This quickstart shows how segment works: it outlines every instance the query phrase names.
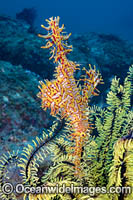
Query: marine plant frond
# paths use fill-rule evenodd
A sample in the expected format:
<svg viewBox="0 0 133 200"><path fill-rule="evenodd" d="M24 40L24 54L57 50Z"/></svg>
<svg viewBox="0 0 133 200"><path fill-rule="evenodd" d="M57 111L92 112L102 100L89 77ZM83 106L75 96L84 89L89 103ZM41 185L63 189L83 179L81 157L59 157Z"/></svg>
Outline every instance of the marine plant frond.
<svg viewBox="0 0 133 200"><path fill-rule="evenodd" d="M95 169L95 165L97 165L96 162L97 164L96 158L97 160L97 151L98 153L97 143L95 141L95 137L90 137L88 141L87 140L85 147L84 145L84 149L82 157L81 167L83 172L84 172L84 177L83 175L81 183L84 185L88 185L89 187L94 186L92 187L96 186L97 178L97 173Z"/></svg>
<svg viewBox="0 0 133 200"><path fill-rule="evenodd" d="M110 175L109 179L108 188L112 187L130 187L130 190L133 186L133 129L131 129L128 135L124 137L123 137L116 142L114 148L114 156L113 165L110 170ZM133 192L131 191L126 192L128 193L121 193L113 195L113 198L111 194L110 195L110 199L113 199L115 196L115 199L126 199L128 200L133 199Z"/></svg>
<svg viewBox="0 0 133 200"><path fill-rule="evenodd" d="M80 196L82 195L73 194L73 190L71 193L70 189L68 193L66 192L57 192L60 191L59 188L65 186L65 187L69 186L69 188L71 183L69 181L59 181L61 182L57 182L53 183L49 182L45 185L43 186L44 190L44 193L42 194L29 194L29 200L45 200L43 199L50 200L72 200L81 199L77 197ZM76 186L78 184L74 183L72 183L72 184ZM49 189L48 190L47 187L48 185L49 187ZM52 189L50 189L50 188L54 188ZM53 192L48 192L51 191Z"/></svg>
<svg viewBox="0 0 133 200"><path fill-rule="evenodd" d="M19 162L19 166L21 169L21 173L23 177L23 183L27 185L34 186L41 185L41 176L40 178L38 174L39 172L39 166L44 165L44 163L48 163L48 160L46 159L51 153L52 155L52 151L50 148L51 142L52 144L55 140L56 141L57 134L59 130L59 126L57 129L58 123L56 122L48 133L43 132L43 134L41 138L36 137L36 140L33 140L31 145L29 145L23 149L22 155ZM48 167L47 165L43 167Z"/></svg>
<svg viewBox="0 0 133 200"><path fill-rule="evenodd" d="M95 106L89 106L88 109L88 113L91 115L96 116L100 115L98 116L103 116L104 112L105 112L105 108L102 108L98 106L94 105Z"/></svg>
<svg viewBox="0 0 133 200"><path fill-rule="evenodd" d="M30 193L29 195L30 196L26 195L25 194L25 199L24 200L28 199L27 198L27 196L28 196L29 200L45 200L43 199L48 200L71 200L71 198L65 197L69 195L65 195L65 196L62 194L58 194L58 195L55 193L53 193L49 194L51 193L44 194L46 193L40 194L34 194Z"/></svg>
<svg viewBox="0 0 133 200"><path fill-rule="evenodd" d="M17 199L14 193L10 194L6 194L2 192L4 191L2 189L5 183L7 183L7 182L12 184L12 180L10 180L9 173L9 171L8 171L11 166L16 166L18 161L18 152L12 152L12 154L9 152L5 153L7 154L2 155L2 157L0 159L0 198L3 199L10 200L12 198L15 200Z"/></svg>
<svg viewBox="0 0 133 200"><path fill-rule="evenodd" d="M131 97L132 86L131 83L132 85L131 80L130 82L127 76L124 82L124 85L122 89L123 89L122 101L124 109L127 111L130 109L131 105L131 101L130 97Z"/></svg>
<svg viewBox="0 0 133 200"><path fill-rule="evenodd" d="M55 183L59 182L63 180L67 181L71 181L71 183L74 177L75 170L74 169L74 164L73 164L71 156L67 155L62 155L64 156L61 156L59 160L58 159L58 163L57 161L52 165L50 167L46 175L43 176L42 179L43 182L47 182L46 181Z"/></svg>
<svg viewBox="0 0 133 200"><path fill-rule="evenodd" d="M70 141L66 141L66 139L62 137L59 138L55 140L57 141L54 142L54 146L52 143L51 148L54 154L54 163L55 161L56 160L60 159L60 156L65 155L67 155L70 151L71 145Z"/></svg>
<svg viewBox="0 0 133 200"><path fill-rule="evenodd" d="M131 105L130 103L131 89L132 91L131 86L131 80L130 82L129 77L128 75L125 79L124 84L122 85L119 84L119 80L121 80L116 78L116 77L112 80L111 89L107 96L107 104L109 104L109 107L107 107L111 110L119 108L120 111L123 107L125 110L126 111L128 111Z"/></svg>
<svg viewBox="0 0 133 200"><path fill-rule="evenodd" d="M68 173L71 177L74 176L74 159L71 154L71 148L72 142L68 141L64 138L63 137L59 137L53 142L55 143L50 144L50 148L53 154L53 156L51 158L52 164L49 168L47 173L42 177L43 183L45 178L45 182L49 180L50 181L58 181L56 180L60 178L60 175L57 174L62 174L61 178L63 181L63 175L67 180L69 175L65 174L66 173L69 171L71 171L71 173Z"/></svg>
<svg viewBox="0 0 133 200"><path fill-rule="evenodd" d="M133 90L133 66L132 64L129 68L128 76L126 77L128 77L128 81L131 81L131 90Z"/></svg>
<svg viewBox="0 0 133 200"><path fill-rule="evenodd" d="M121 137L125 136L132 126L133 122L133 115L131 110L130 112L131 106L131 77L129 81L128 77L125 78L123 85L120 84L118 79L115 77L112 81L111 87L109 92L107 95L107 101L108 105L106 109L100 109L93 107L95 108L90 109L90 115L92 115L93 121L95 125L97 133L96 134L96 139L95 141L97 145L97 149L94 151L98 152L95 155L95 160L92 165L94 167L93 169L96 173L95 177L97 177L96 183L99 184L106 185L108 181L109 168L110 169L112 165L113 153L113 146L116 141Z"/></svg>
<svg viewBox="0 0 133 200"><path fill-rule="evenodd" d="M127 117L125 121L125 123L123 127L123 134L124 136L127 135L127 132L132 129L133 125L133 111L131 111L133 110L129 111Z"/></svg>

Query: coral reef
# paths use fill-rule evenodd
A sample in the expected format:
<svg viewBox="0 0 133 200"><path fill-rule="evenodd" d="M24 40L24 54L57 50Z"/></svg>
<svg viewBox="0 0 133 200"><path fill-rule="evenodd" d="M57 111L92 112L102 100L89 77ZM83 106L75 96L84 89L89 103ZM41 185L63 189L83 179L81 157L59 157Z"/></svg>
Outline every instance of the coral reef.
<svg viewBox="0 0 133 200"><path fill-rule="evenodd" d="M48 32L48 36L38 35L47 40L46 46L41 48L51 48L52 57L57 64L55 78L51 81L40 82L41 86L38 96L42 101L42 107L45 111L49 107L51 110L51 114L57 118L50 129L43 132L42 136L35 139L31 144L27 145L20 154L15 153L2 156L0 160L0 194L3 199L12 200L19 199L18 195L14 193L10 194L4 194L1 189L6 181L11 181L8 172L11 165L17 166L22 179L21 181L25 187L36 187L38 191L29 193L22 193L22 199L27 200L41 200L45 199L52 200L83 200L81 199L90 200L107 200L111 199L118 200L131 200L133 194L118 193L120 194L113 194L107 193L106 188L108 183L108 191L111 186L133 186L133 178L132 174L133 168L133 141L132 134L133 114L131 110L132 81L133 71L133 66L130 67L128 76L124 79L124 85L120 84L120 80L115 77L112 81L110 90L107 96L107 107L103 109L96 107L88 107L88 99L93 95L97 95L97 86L102 80L99 73L95 69L90 66L89 70L83 68L84 76L76 80L73 73L79 68L79 65L67 59L66 55L72 50L72 46L68 46L68 44L63 41L68 39L70 35L61 34L65 26L59 27L59 17L47 20L49 27L44 27ZM46 188L55 186L57 188L64 185L69 187L69 192L55 193L57 192L47 193ZM94 187L104 187L104 191L85 190ZM71 185L81 187L79 191L73 192ZM39 194L39 188L40 186L45 188L45 192ZM114 154L113 160L113 147L115 143ZM119 41L117 37L115 41ZM105 39L110 39L110 37Z"/></svg>
<svg viewBox="0 0 133 200"><path fill-rule="evenodd" d="M34 25L34 23L37 16L37 12L35 8L24 8L21 12L17 13L16 14L16 19L17 19L27 22L32 28Z"/></svg>
<svg viewBox="0 0 133 200"><path fill-rule="evenodd" d="M104 80L105 84L99 86L100 91L102 91L102 95L100 95L96 98L92 98L91 102L95 105L98 104L104 106L106 101L105 98L107 94L108 90L110 86L111 79L116 75L123 81L124 77L128 70L128 68L133 62L133 45L128 42L121 39L115 36L111 35L107 35L99 33L88 33L84 34L73 34L70 38L70 42L73 46L74 51L72 51L68 58L81 64L80 68L75 75L77 79L83 74L82 65L87 66L89 62L92 65L96 65L99 69L101 73ZM39 48L43 41L41 38L37 37L37 33L30 33L30 25L19 20L15 20L9 17L4 16L0 16L0 52L0 60L7 61L14 65L21 65L25 68L36 73L41 75L45 79L51 80L53 77L54 66L51 61L49 61L48 51L42 51L44 50Z"/></svg>
<svg viewBox="0 0 133 200"><path fill-rule="evenodd" d="M20 66L15 66L7 62L0 61L0 85L2 86L0 89L0 145L0 155L9 151L11 152L12 150L16 151L17 149L21 149L32 139L36 136L40 134L44 128L50 128L50 115L42 110L40 107L40 102L36 95L39 92L38 87L38 81L42 79L31 71L25 70Z"/></svg>
<svg viewBox="0 0 133 200"><path fill-rule="evenodd" d="M40 46L42 42L40 38L35 33L31 33L31 27L29 24L22 22L19 20L15 20L9 17L5 16L0 16L0 49L1 47L0 56L0 60L9 62L13 65L17 65L15 66L21 65L26 69L36 73L37 74L42 74L39 71L43 73L43 77L46 78L51 78L53 71L53 67L49 62L48 55L48 54L45 55L40 48ZM49 64L50 68L46 67L48 62Z"/></svg>

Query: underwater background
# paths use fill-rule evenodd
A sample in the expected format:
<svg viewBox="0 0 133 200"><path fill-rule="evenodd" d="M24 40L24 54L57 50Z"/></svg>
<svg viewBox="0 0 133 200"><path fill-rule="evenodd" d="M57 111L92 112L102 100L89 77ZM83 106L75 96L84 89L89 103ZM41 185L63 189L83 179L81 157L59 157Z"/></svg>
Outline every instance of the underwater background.
<svg viewBox="0 0 133 200"><path fill-rule="evenodd" d="M132 0L126 0L128 1L120 0L114 0L110 1L102 0L100 1L96 0L90 1L92 0L74 1L68 0L64 2L61 0L54 1L54 0L49 1L43 0L32 0L28 1L24 0L16 1L18 0L9 1L9 0L1 1L0 13L8 15L12 17L15 17L17 13L21 12L24 8L30 8L34 7L37 12L37 16L35 20L35 26L40 29L40 24L44 23L44 20L52 16L60 16L61 20L61 24L64 23L67 28L67 32L77 33L94 32L109 33L118 35L125 39L133 41L133 2Z"/></svg>
<svg viewBox="0 0 133 200"><path fill-rule="evenodd" d="M37 137L41 137L43 131L48 132L52 125L54 120L56 121L55 117L50 115L50 109L44 111L41 106L41 101L37 96L39 90L38 86L40 81L54 79L54 70L57 65L53 60L49 60L50 55L48 50L40 49L47 42L42 38L38 37L38 34L46 34L46 31L41 29L41 24L47 25L45 19L52 17L60 16L60 27L63 23L65 26L64 32L72 33L67 43L73 46L72 52L68 55L68 59L77 63L81 64L80 69L75 72L74 77L78 80L84 74L83 68L89 69L88 65L96 66L102 76L104 84L98 85L99 96L90 96L89 105L95 109L89 110L93 122L94 128L92 135L97 138L103 136L99 129L104 120L103 119L107 120L104 111L100 112L96 107L100 109L107 109L110 103L107 99L107 95L114 86L110 87L115 77L120 78L119 83L117 81L115 83L119 88L115 94L122 102L126 104L122 98L123 91L119 84L123 85L128 73L130 67L133 63L133 0L116 0L108 1L104 0L98 1L99 0L66 1L56 0L58 1L32 0L28 1L6 0L1 2L0 11L0 157L5 153L19 150L20 155L23 148L30 144L32 145L32 141ZM114 117L113 124L116 119L116 124L121 121L120 127L128 127L127 130L130 130L132 126L132 117L130 112L132 105L132 97L131 88L126 86L128 102L126 113L118 120ZM107 160L112 159L113 147L114 143L122 136L127 135L125 129L122 129L119 134L110 139L111 145L109 148L106 140L107 136L104 138L105 144L109 149L109 156ZM18 169L12 166L7 168L9 168L8 176L12 178L12 182L20 182L22 178ZM47 160L49 166L51 163L51 159L48 155ZM43 164L41 170L49 168ZM96 179L97 184L102 185L99 179ZM102 180L105 186L109 180ZM104 153L99 156L102 161ZM101 117L101 123L96 121ZM23 199L19 194L17 199ZM99 143L99 150L103 144ZM99 113L94 115L94 110ZM110 161L107 161L107 165L110 165ZM117 102L118 107L121 105Z"/></svg>

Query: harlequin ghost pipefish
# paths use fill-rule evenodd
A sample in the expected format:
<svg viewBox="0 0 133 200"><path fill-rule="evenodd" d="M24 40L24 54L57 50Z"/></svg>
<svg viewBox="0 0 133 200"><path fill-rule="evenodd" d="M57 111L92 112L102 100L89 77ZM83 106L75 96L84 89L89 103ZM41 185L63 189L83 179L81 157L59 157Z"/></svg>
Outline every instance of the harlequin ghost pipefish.
<svg viewBox="0 0 133 200"><path fill-rule="evenodd" d="M87 114L86 109L88 106L88 100L91 95L99 95L95 91L97 90L96 87L99 83L102 83L102 79L99 73L100 72L96 72L95 65L93 70L90 64L88 72L84 67L86 74L84 78L79 80L79 81L83 80L83 84L80 88L74 77L74 72L78 69L79 65L74 62L67 59L67 54L72 51L72 46L67 45L67 41L71 34L66 35L65 36L63 32L64 26L59 27L59 17L54 17L56 18L51 17L48 21L47 19L48 27L41 25L41 26L48 31L47 35L38 35L47 41L46 45L40 48L49 48L51 49L50 53L52 54L50 59L54 59L54 61L57 65L55 72L55 79L51 81L46 80L45 83L40 80L41 87L39 86L40 91L37 96L42 99L42 108L45 110L50 107L51 111L51 115L54 116L60 114L62 118L66 118L69 121L71 129L71 137L75 142L73 149L74 162L76 171L76 175L80 170L80 164L82 148L86 139L87 135L89 135L90 130L91 126L89 122L89 117Z"/></svg>

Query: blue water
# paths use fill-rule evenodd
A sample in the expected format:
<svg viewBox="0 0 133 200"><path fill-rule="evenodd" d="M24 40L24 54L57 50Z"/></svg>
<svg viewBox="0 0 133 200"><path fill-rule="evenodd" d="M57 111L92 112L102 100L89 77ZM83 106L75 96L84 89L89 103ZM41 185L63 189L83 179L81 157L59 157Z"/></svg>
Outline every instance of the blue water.
<svg viewBox="0 0 133 200"><path fill-rule="evenodd" d="M61 23L63 22L67 28L67 32L78 33L91 32L110 33L115 34L127 40L133 41L133 0L109 0L81 0L83 1L75 0L65 0L67 1L59 0L29 0L31 1L23 0L5 0L3 1L1 0L0 5L0 13L6 14L15 17L16 13L21 11L25 8L35 7L37 11L38 16L35 23L38 28L40 27L40 24L44 23L44 19L48 18L52 16L61 16Z"/></svg>

